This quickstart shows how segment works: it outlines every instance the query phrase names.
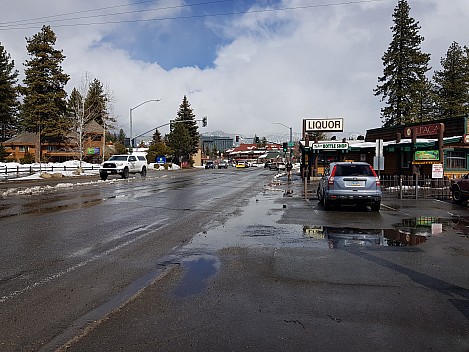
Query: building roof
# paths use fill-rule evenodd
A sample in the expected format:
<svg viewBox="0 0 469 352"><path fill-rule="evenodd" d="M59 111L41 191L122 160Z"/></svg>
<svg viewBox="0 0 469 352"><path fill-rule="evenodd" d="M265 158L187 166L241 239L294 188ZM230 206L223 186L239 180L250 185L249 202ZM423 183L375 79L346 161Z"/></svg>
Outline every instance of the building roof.
<svg viewBox="0 0 469 352"><path fill-rule="evenodd" d="M36 133L30 132L23 132L16 136L3 142L4 147L5 146L16 145L35 145L35 143Z"/></svg>
<svg viewBox="0 0 469 352"><path fill-rule="evenodd" d="M32 132L22 132L16 136L1 143L5 146L28 145L33 146L35 145L36 133ZM93 120L89 122L84 126L84 134L103 134L104 130L103 126L102 126L95 121ZM76 139L74 135L72 133L67 137L70 139Z"/></svg>
<svg viewBox="0 0 469 352"><path fill-rule="evenodd" d="M90 120L84 127L84 130L83 130L85 134L102 134L104 133L104 129L103 126L98 123L94 120Z"/></svg>
<svg viewBox="0 0 469 352"><path fill-rule="evenodd" d="M241 145L229 149L225 151L228 153L259 153L257 152L265 153L266 151L275 150L282 150L282 146L278 144L272 143L268 144L265 145L267 146L260 148L258 148L257 144L239 144Z"/></svg>

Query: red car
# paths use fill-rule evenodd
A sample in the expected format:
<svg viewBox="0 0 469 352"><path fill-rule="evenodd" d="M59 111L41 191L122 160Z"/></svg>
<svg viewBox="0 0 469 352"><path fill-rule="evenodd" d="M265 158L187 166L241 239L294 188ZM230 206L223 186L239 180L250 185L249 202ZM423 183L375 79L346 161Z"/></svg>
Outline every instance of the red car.
<svg viewBox="0 0 469 352"><path fill-rule="evenodd" d="M462 178L454 180L452 180L451 187L452 197L454 201L459 202L464 202L468 200L469 198L469 174L465 174Z"/></svg>

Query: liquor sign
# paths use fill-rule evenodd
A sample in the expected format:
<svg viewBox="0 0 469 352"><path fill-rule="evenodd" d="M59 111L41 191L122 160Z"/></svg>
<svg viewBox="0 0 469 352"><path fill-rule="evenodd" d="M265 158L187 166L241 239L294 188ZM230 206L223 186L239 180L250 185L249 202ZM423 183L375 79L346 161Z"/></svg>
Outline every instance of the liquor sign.
<svg viewBox="0 0 469 352"><path fill-rule="evenodd" d="M332 142L325 142L321 143L313 143L312 146L313 150L347 150L349 146L349 144L345 142L338 143Z"/></svg>
<svg viewBox="0 0 469 352"><path fill-rule="evenodd" d="M439 150L429 150L425 151L415 151L415 156L414 160L417 161L424 161L439 160Z"/></svg>
<svg viewBox="0 0 469 352"><path fill-rule="evenodd" d="M303 119L304 127L304 131L307 132L343 132L343 118L333 118L329 119Z"/></svg>

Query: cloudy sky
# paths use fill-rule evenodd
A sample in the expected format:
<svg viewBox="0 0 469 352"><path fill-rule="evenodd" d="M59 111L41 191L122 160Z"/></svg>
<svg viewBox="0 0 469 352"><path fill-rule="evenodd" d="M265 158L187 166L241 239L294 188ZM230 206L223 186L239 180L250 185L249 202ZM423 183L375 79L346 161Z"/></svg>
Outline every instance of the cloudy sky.
<svg viewBox="0 0 469 352"><path fill-rule="evenodd" d="M11 56L23 78L23 64L28 57L25 38L38 33L43 25L50 25L57 36L56 48L62 50L66 58L63 63L63 70L72 77L66 87L68 92L79 86L86 75L99 79L113 96L113 114L117 119L116 127L129 134L129 110L135 107L132 111L134 136L173 120L185 94L198 119L208 117L208 127L198 129L203 132L221 130L227 133L263 136L274 133L288 133L287 127L292 127L294 132L301 132L303 119L344 117L344 132L365 133L366 129L380 127L380 99L372 94L383 69L381 58L391 42L392 14L398 0L343 1L339 0L163 0L159 1L115 0L19 0L9 2L0 19L0 42ZM408 0L412 17L421 24L420 34L425 37L421 50L431 54L431 74L440 68L440 61L453 41L469 46L469 0ZM159 98L159 102L140 103ZM167 128L161 128L161 133L167 133Z"/></svg>

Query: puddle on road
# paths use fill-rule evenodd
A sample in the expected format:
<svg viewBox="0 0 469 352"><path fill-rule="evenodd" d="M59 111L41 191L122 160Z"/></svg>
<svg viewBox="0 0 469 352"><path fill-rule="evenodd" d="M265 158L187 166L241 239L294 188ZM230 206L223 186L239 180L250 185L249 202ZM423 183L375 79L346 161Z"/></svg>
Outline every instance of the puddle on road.
<svg viewBox="0 0 469 352"><path fill-rule="evenodd" d="M443 234L449 228L460 230L466 235L469 233L468 220L458 217L447 218L431 217L422 216L408 219L404 219L399 223L394 225L394 228L380 229L367 229L348 227L334 227L328 226L308 225L303 227L303 237L312 239L327 241L329 248L336 248L356 246L385 246L389 247L416 246L426 242L429 237Z"/></svg>
<svg viewBox="0 0 469 352"><path fill-rule="evenodd" d="M182 264L184 271L184 275L183 277L173 291L173 293L176 297L183 298L201 293L206 288L209 279L217 273L220 267L220 263L217 257L210 255L194 255L183 259Z"/></svg>

